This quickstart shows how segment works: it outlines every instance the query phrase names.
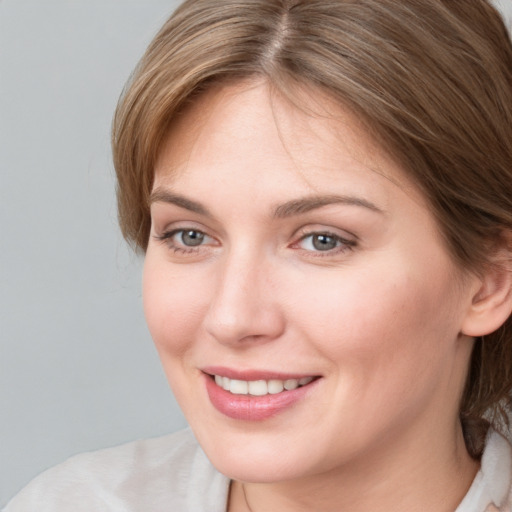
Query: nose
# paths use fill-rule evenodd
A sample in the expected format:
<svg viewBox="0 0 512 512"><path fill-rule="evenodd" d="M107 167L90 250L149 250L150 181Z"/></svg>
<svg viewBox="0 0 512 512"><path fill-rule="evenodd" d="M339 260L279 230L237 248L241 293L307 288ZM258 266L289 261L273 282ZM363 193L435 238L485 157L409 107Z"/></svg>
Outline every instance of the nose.
<svg viewBox="0 0 512 512"><path fill-rule="evenodd" d="M284 316L276 299L274 274L270 264L253 254L239 255L234 254L219 265L215 289L204 322L206 331L220 343L225 345L244 346L249 342L257 342L262 343L276 339L283 333L285 326Z"/></svg>

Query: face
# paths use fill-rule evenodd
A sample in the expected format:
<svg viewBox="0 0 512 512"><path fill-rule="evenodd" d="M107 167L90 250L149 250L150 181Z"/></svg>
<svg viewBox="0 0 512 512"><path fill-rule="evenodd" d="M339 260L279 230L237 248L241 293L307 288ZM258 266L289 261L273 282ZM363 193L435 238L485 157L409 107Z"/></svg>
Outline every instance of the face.
<svg viewBox="0 0 512 512"><path fill-rule="evenodd" d="M151 204L152 228L144 269L144 304L147 321L171 387L201 445L216 467L231 478L255 482L286 480L350 468L392 451L438 439L455 425L471 344L459 331L470 301L464 279L452 262L425 201L396 164L372 142L354 116L311 91L317 116L295 108L261 82L228 87L207 93L182 115L168 136L158 160Z"/></svg>

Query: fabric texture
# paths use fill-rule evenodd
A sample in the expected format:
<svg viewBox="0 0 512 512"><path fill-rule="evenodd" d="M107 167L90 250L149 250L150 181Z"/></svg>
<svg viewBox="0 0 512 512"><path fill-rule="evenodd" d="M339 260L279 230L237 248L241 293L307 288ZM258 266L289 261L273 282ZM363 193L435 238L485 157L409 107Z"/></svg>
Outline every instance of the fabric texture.
<svg viewBox="0 0 512 512"><path fill-rule="evenodd" d="M496 432L491 431L488 436L484 453L482 457L481 468L476 476L470 489L455 512L512 512L512 447L507 440Z"/></svg>
<svg viewBox="0 0 512 512"><path fill-rule="evenodd" d="M230 481L215 470L199 447L191 432L187 429L164 437L134 442L117 447L78 455L38 476L7 505L3 512L225 512Z"/></svg>
<svg viewBox="0 0 512 512"><path fill-rule="evenodd" d="M3 512L139 512L143 511L160 512L226 512L229 487L229 479L215 470L189 430L189 429L160 438L134 442L119 447L78 455L38 476L9 503ZM512 512L512 447L508 441L495 432L491 432L488 437L481 467L469 491L455 512Z"/></svg>

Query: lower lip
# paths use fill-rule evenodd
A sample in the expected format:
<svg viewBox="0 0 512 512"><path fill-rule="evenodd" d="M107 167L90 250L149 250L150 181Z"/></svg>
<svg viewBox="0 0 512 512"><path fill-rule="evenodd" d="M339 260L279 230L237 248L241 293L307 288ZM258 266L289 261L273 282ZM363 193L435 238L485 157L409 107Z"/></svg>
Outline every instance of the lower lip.
<svg viewBox="0 0 512 512"><path fill-rule="evenodd" d="M211 402L216 409L227 417L238 420L249 421L262 421L268 419L298 403L308 394L317 383L319 379L314 380L309 384L302 386L290 391L286 391L276 394L268 394L263 396L241 395L233 394L218 386L210 376L205 375L207 392Z"/></svg>

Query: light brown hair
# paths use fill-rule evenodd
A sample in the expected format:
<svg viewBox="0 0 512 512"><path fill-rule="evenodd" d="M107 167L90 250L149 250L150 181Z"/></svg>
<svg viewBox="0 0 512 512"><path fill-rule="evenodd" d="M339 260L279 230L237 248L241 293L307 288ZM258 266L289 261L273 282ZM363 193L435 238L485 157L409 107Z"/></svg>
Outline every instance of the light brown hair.
<svg viewBox="0 0 512 512"><path fill-rule="evenodd" d="M492 247L512 230L512 44L499 12L486 0L224 0L189 0L183 3L155 37L131 78L117 108L113 125L113 152L118 181L119 222L125 238L143 251L147 246L151 222L148 201L152 185L154 163L167 130L180 111L199 94L220 83L264 76L273 86L290 95L297 84L318 88L362 118L380 144L406 171L428 199L453 258L463 267L477 271L488 264ZM498 429L511 407L512 379L512 322L510 318L497 332L476 341L460 411L469 452L478 458L489 420Z"/></svg>

